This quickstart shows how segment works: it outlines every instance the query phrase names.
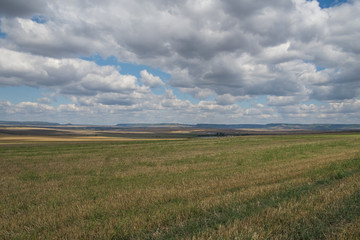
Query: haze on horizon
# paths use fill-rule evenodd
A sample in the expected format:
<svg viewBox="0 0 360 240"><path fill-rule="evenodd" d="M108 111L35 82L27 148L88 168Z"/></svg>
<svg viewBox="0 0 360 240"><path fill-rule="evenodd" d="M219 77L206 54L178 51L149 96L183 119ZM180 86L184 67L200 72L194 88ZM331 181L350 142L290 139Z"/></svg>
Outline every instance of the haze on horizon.
<svg viewBox="0 0 360 240"><path fill-rule="evenodd" d="M100 1L60 0L0 0L0 121L43 121L63 123L106 124L129 123L220 123L225 124L286 122L291 123L360 123L360 0L338 1L275 0L271 1L237 0L178 0L135 1L111 0Z"/></svg>

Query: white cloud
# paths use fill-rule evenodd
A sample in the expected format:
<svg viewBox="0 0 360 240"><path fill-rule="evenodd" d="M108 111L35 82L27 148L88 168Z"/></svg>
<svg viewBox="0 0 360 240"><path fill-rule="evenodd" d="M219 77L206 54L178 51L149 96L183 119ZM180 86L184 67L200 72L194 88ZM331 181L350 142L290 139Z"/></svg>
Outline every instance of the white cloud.
<svg viewBox="0 0 360 240"><path fill-rule="evenodd" d="M271 106L283 106L295 104L299 102L301 102L295 98L297 97L291 96L268 96L267 99L267 103Z"/></svg>
<svg viewBox="0 0 360 240"><path fill-rule="evenodd" d="M45 0L32 0L31 2L26 0L4 0L0 1L0 14L6 16L10 17L15 16L30 17L36 14L40 14L45 12L47 7L47 4Z"/></svg>
<svg viewBox="0 0 360 240"><path fill-rule="evenodd" d="M214 91L210 89L206 88L192 87L194 88L183 88L179 87L180 92L184 93L184 95L190 94L193 98L203 100L210 98L212 96L216 95Z"/></svg>
<svg viewBox="0 0 360 240"><path fill-rule="evenodd" d="M163 109L179 111L182 107L185 115L192 111L198 111L200 116L206 116L205 110L223 114L228 111L234 121L245 121L247 115L269 118L273 114L275 121L279 118L308 119L311 114L315 120L318 113L307 108L309 100L320 100L323 105L333 110L337 104L355 102L360 98L360 34L360 1L356 0L326 9L321 9L317 1L293 0L255 1L216 0L198 1L127 1L123 0L89 1L45 1L37 0L30 3L23 1L0 1L1 31L6 33L6 38L0 40L0 86L28 86L48 89L64 95L83 107L97 106L110 107L114 111L119 107L147 111ZM118 61L149 65L164 70L172 76L167 82L145 70L140 72L142 86L134 75L123 75L114 67L99 66L92 62L82 60L77 57L93 55L115 56ZM184 95L188 94L201 101L197 104L183 100L167 91L163 96L155 96L150 89L155 87L178 88ZM238 103L244 100L256 99L257 96L266 96L265 108L255 107L240 110ZM35 15L40 15L47 21L40 23L30 20ZM321 107L319 114L326 115Z"/></svg>
<svg viewBox="0 0 360 240"><path fill-rule="evenodd" d="M83 86L87 89L96 91L101 92L133 91L134 90L138 87L137 84L137 79L135 76L129 75L121 75L117 72L112 70L109 74L104 76L103 74L96 73L92 73L88 74L83 78L82 79L82 86Z"/></svg>
<svg viewBox="0 0 360 240"><path fill-rule="evenodd" d="M147 72L147 70L143 70L140 72L141 80L143 83L143 84L152 88L159 86L163 86L165 85L163 81L160 78L160 77L152 75L152 74Z"/></svg>
<svg viewBox="0 0 360 240"><path fill-rule="evenodd" d="M70 94L75 96L80 95L94 95L105 92L126 93L137 91L144 91L145 89L137 84L137 77L130 75L121 75L115 67L109 66L99 66L92 62L78 59L58 59L33 55L6 49L0 47L0 85L22 86L43 87L54 89L63 94Z"/></svg>

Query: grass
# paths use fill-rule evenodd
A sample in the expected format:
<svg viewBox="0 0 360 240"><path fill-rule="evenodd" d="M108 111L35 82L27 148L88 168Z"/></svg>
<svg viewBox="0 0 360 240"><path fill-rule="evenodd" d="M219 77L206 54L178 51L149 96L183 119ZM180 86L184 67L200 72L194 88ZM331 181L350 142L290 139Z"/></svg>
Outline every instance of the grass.
<svg viewBox="0 0 360 240"><path fill-rule="evenodd" d="M37 137L31 136L1 136L0 139L0 145L18 144L35 143L39 143L44 142L42 143L51 142L97 142L101 141L103 142L134 141L138 141L143 140L147 141L152 140L148 138L139 139L137 139L126 137L121 137L99 136L52 136L54 137L48 136L35 136ZM160 139L162 138L154 139L156 140L165 140L166 138Z"/></svg>
<svg viewBox="0 0 360 240"><path fill-rule="evenodd" d="M44 142L0 145L0 239L7 239L360 239L360 134L322 134L315 135L259 136L202 139L101 142Z"/></svg>

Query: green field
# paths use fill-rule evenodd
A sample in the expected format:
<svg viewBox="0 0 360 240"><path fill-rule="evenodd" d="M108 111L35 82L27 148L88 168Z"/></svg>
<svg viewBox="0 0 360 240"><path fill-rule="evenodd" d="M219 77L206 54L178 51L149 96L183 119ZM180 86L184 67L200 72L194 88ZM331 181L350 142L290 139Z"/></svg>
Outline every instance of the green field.
<svg viewBox="0 0 360 240"><path fill-rule="evenodd" d="M360 239L360 134L309 134L311 135L258 136L150 141L112 142L55 142L9 145L0 145L0 239Z"/></svg>

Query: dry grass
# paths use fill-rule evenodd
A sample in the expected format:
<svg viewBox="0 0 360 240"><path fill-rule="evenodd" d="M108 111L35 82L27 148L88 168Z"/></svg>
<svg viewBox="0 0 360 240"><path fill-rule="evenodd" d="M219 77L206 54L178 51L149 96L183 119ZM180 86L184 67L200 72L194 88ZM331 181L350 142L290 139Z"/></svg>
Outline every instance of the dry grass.
<svg viewBox="0 0 360 240"><path fill-rule="evenodd" d="M0 238L7 239L111 239L267 239L358 239L360 226L360 135L337 135L262 136L164 141L75 142L26 144L0 146L0 189L1 199Z"/></svg>
<svg viewBox="0 0 360 240"><path fill-rule="evenodd" d="M139 139L120 137L95 136L58 136L54 137L46 136L8 136L0 135L0 145L3 144L22 144L27 143L50 142L105 142L128 141L142 141L140 140L146 141L153 140L155 139L151 139L147 138ZM157 139L154 140L167 140L168 139L163 139L157 138Z"/></svg>

